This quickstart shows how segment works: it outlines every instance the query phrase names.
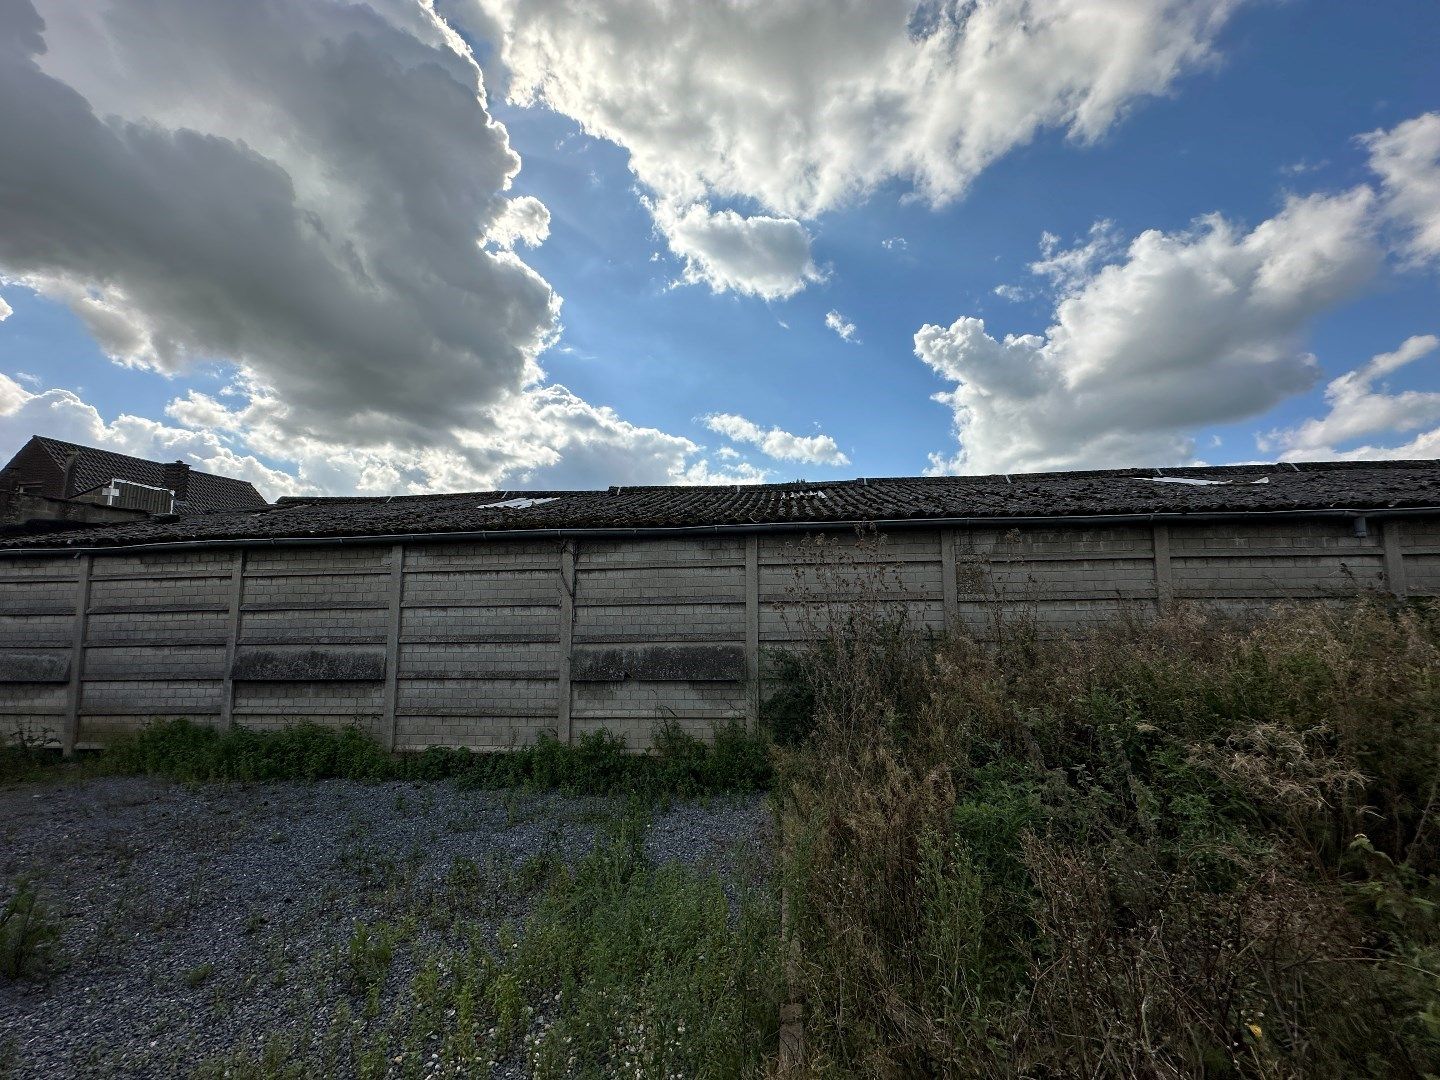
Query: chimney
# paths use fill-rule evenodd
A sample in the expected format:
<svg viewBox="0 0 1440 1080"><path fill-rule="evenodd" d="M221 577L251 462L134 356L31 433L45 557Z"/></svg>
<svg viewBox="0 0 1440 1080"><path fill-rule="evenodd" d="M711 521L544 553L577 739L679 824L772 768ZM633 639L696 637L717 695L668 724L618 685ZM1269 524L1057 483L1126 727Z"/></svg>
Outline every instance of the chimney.
<svg viewBox="0 0 1440 1080"><path fill-rule="evenodd" d="M79 455L78 451L71 451L66 457L63 470L60 494L60 498L70 498L74 481L74 474Z"/></svg>
<svg viewBox="0 0 1440 1080"><path fill-rule="evenodd" d="M173 492L176 499L181 500L185 499L187 495L190 467L182 461L177 461L162 466L162 486L168 488Z"/></svg>

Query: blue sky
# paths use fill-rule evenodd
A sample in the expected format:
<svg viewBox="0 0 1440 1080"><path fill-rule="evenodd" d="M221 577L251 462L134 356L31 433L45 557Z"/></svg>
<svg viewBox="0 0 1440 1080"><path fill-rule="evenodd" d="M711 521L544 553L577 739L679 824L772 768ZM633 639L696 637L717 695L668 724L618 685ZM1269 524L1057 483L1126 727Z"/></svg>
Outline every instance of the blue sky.
<svg viewBox="0 0 1440 1080"><path fill-rule="evenodd" d="M1440 122L1440 7L1420 0L1369 6L1323 0L1236 4L1157 0L1145 24L1047 96L1004 70L961 76L968 36L1009 34L997 0L993 26L955 15L947 45L907 102L914 124L827 127L836 86L824 59L750 59L746 35L797 33L820 50L872 49L876 68L908 48L901 19L895 43L871 46L864 4L825 28L826 6L796 2L795 19L752 29L738 16L690 26L647 18L646 0L615 4L613 65L573 74L598 30L573 6L477 2L439 6L484 68L489 110L522 163L509 189L502 150L444 93L429 101L383 61L444 48L454 81L474 78L474 62L382 6L372 25L317 1L303 32L367 38L375 157L387 155L386 123L434 125L410 156L351 182L340 166L305 180L312 162L355 160L322 116L335 71L296 71L300 53L257 58L296 78L284 93L174 64L196 104L170 107L153 53L95 76L86 54L102 36L134 46L137 14L101 10L92 23L35 5L51 60L0 52L31 96L74 91L94 112L78 140L137 137L123 123L192 132L257 152L294 181L296 205L357 242L371 281L388 259L417 276L392 299L429 295L466 248L424 236L423 214L329 219L333 207L453 182L435 198L457 233L484 234L499 197L549 217L544 242L505 241L474 250L496 271L449 307L425 305L414 329L373 350L333 292L265 288L263 229L177 231L213 212L202 197L152 225L114 222L99 185L63 184L63 220L88 226L44 249L60 218L21 218L54 173L0 166L0 232L33 232L43 240L0 245L0 296L13 311L0 328L0 455L37 430L251 476L269 493L834 477L1416 453L1440 455L1440 377L1436 364ZM946 94L988 96L1037 119L1034 131L975 136L986 117L961 101L958 121L933 118ZM725 81L685 73L743 63L747 79L775 82L776 114L736 112ZM224 46L220 24L194 15L171 27L170 47L190 58ZM795 121L803 169L749 147L752 129ZM1067 57L1086 48L1063 18L1051 38L1019 43ZM1411 343L1347 398L1326 385ZM270 129L226 106L244 91L267 96ZM182 254L118 259L115 238ZM1085 131L1070 102L1112 95ZM674 151L656 116L703 134ZM1069 269L1036 273L1044 233ZM1169 48L1180 58L1133 77L1138 60ZM55 131L14 121L9 146ZM807 185L830 172L843 193L816 197ZM271 48L260 20L237 47ZM96 153L118 171L144 155L132 144L123 157ZM215 173L224 214L244 201ZM516 312L507 337L491 329L494 310ZM825 323L831 311L855 328L846 341ZM910 89L889 82L875 92L884 103ZM1216 295L1195 303L1195 280L1215 285ZM663 208L709 227L692 234ZM1006 335L1038 335L1026 345L1002 349ZM433 383L437 416L429 423L423 398ZM1158 241L1141 253L1131 243L1150 230Z"/></svg>

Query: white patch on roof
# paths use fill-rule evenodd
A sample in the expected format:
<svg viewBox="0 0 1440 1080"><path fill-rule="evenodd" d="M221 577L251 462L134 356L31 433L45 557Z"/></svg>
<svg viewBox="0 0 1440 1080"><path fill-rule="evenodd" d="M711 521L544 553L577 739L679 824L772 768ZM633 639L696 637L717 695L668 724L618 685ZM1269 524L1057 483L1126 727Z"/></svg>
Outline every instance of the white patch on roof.
<svg viewBox="0 0 1440 1080"><path fill-rule="evenodd" d="M1178 484L1196 486L1226 485L1231 482L1227 480L1215 480L1200 478L1178 477L1165 477L1139 477L1138 479L1150 482Z"/></svg>
<svg viewBox="0 0 1440 1080"><path fill-rule="evenodd" d="M476 509L522 509L555 501L557 497L529 498L525 497L520 497L511 499L478 505Z"/></svg>
<svg viewBox="0 0 1440 1080"><path fill-rule="evenodd" d="M822 490L799 490L797 491L787 491L781 494L782 499L789 500L796 500L804 498L821 499L828 499L828 494Z"/></svg>
<svg viewBox="0 0 1440 1080"><path fill-rule="evenodd" d="M1235 482L1230 480L1216 480L1203 478L1155 476L1157 477L1137 477L1136 479L1150 482L1178 484L1196 486L1228 485ZM1271 481L1269 476L1265 476L1247 483L1254 485L1259 484L1267 484Z"/></svg>

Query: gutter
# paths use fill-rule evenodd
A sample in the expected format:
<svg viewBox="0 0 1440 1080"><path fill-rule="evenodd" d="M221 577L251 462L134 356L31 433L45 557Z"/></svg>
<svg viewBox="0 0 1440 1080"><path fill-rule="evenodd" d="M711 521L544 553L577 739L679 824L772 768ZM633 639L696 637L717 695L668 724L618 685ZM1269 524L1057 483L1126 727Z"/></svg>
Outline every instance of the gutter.
<svg viewBox="0 0 1440 1080"><path fill-rule="evenodd" d="M1366 535L1366 520L1440 515L1440 506L1392 508L1342 508L1184 513L1172 512L1082 515L980 516L753 523L699 526L535 528L367 534L319 537L296 536L199 539L131 544L20 548L0 548L0 558L73 556L142 551L168 551L249 547L323 547L375 544L459 542L481 540L568 539L616 539L658 537L691 537L869 529L1064 527L1185 522L1192 523L1219 523L1261 519L1316 520L1347 519L1353 521L1357 537Z"/></svg>

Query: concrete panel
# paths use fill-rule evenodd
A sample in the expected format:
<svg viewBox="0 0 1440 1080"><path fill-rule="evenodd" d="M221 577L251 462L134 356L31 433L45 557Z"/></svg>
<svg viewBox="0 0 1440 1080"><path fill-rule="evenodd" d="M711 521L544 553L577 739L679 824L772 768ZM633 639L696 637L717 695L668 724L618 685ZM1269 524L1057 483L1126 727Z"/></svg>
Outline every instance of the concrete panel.
<svg viewBox="0 0 1440 1080"><path fill-rule="evenodd" d="M113 680L222 679L225 673L225 649L223 645L171 645L161 648L142 646L98 646L91 644L86 650L86 678Z"/></svg>
<svg viewBox="0 0 1440 1080"><path fill-rule="evenodd" d="M135 716L181 716L194 717L219 715L221 701L221 683L217 681L148 680L85 680L82 688L80 738L88 735L88 717L92 714Z"/></svg>
<svg viewBox="0 0 1440 1080"><path fill-rule="evenodd" d="M68 614L36 615L0 615L0 647L24 647L37 648L49 646L68 647L72 636L73 612Z"/></svg>
<svg viewBox="0 0 1440 1080"><path fill-rule="evenodd" d="M226 611L210 612L144 612L92 614L87 621L86 640L89 645L143 644L164 647L179 645L224 644L227 634Z"/></svg>
<svg viewBox="0 0 1440 1080"><path fill-rule="evenodd" d="M422 715L465 718L486 717L522 717L554 725L557 711L556 680L552 677L535 679L402 679L398 685L398 715Z"/></svg>
<svg viewBox="0 0 1440 1080"><path fill-rule="evenodd" d="M559 660L558 648L552 643L515 642L453 643L435 642L403 642L400 648L399 674L401 678L536 678L553 677Z"/></svg>
<svg viewBox="0 0 1440 1080"><path fill-rule="evenodd" d="M527 570L498 570L490 572L406 572L404 588L404 606L408 608L496 605L542 606L555 602L558 577L558 565L543 569Z"/></svg>
<svg viewBox="0 0 1440 1080"><path fill-rule="evenodd" d="M333 610L321 606L312 610L298 611L242 611L240 623L241 644L306 644L323 645L357 643L384 643L387 629L387 611L382 607L364 610Z"/></svg>
<svg viewBox="0 0 1440 1080"><path fill-rule="evenodd" d="M596 606L578 605L575 614L574 638L576 642L599 643L710 641L719 640L743 642L745 631L745 604L740 602L732 604L655 604L639 606Z"/></svg>

